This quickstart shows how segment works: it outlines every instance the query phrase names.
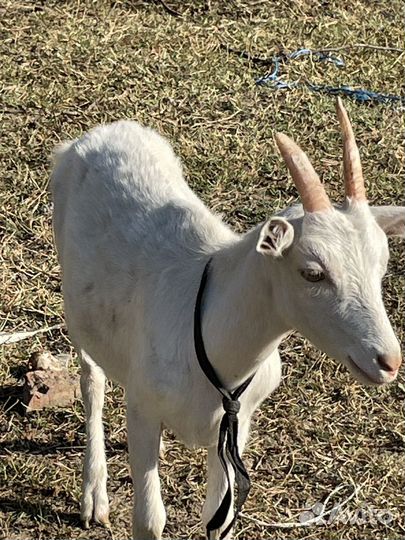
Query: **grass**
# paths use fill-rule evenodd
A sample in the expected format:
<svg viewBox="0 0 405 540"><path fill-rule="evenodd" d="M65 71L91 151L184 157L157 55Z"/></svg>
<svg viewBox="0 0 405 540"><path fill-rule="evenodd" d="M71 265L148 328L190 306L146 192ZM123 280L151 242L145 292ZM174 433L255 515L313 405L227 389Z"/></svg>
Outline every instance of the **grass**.
<svg viewBox="0 0 405 540"><path fill-rule="evenodd" d="M342 197L340 137L332 98L302 90L284 92L254 86L254 81L266 68L231 51L244 49L257 56L270 57L279 50L291 51L303 46L317 48L362 43L400 48L402 44L402 5L399 0L338 2L334 1L167 1L181 16L170 14L159 1L3 1L0 8L2 125L0 193L1 272L0 330L26 330L59 323L63 317L59 270L52 242L50 201L47 192L52 147L59 141L79 135L94 125L126 116L155 127L170 139L184 164L188 180L207 204L219 211L236 230L244 230L296 199L296 192L274 147L273 134L277 129L294 136L309 153L335 201ZM246 458L254 486L236 530L238 537L284 539L395 539L404 537L403 466L404 430L401 406L404 396L403 374L395 384L381 389L359 387L344 369L296 335L282 345L284 382L255 415ZM65 328L0 348L0 537L12 540L56 538L124 538L130 535L131 480L129 475L122 391L109 383L105 412L112 532L97 527L83 532L78 521L81 463L85 441L83 409L79 401L71 409L49 410L22 417L18 405L18 384L30 352L43 348L55 352L72 352ZM401 144L403 115L399 107L359 104L345 100L360 143L370 202L377 204L399 203L403 189L404 150ZM200 518L205 478L205 451L189 451L166 433L167 452L161 464L162 487L168 516L165 538L193 538L203 536ZM338 52L346 59L346 69L302 59L283 66L284 77L328 84L346 84L399 95L404 53L364 48L351 48ZM296 515L346 482L362 489L345 507L350 513L370 505L393 514L389 525L339 523L325 526L285 529L266 527L263 523L297 520ZM404 254L398 242L391 242L392 259L384 283L384 300L399 337L403 341ZM350 495L349 487L333 499Z"/></svg>

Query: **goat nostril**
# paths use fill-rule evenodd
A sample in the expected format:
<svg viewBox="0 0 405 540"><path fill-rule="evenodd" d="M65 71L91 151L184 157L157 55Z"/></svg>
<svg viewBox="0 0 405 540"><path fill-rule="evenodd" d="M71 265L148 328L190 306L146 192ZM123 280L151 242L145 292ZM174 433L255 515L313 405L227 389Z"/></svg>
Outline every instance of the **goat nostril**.
<svg viewBox="0 0 405 540"><path fill-rule="evenodd" d="M401 358L398 358L394 356L390 356L382 354L377 356L377 361L381 369L388 372L393 373L394 373L399 369L401 362Z"/></svg>

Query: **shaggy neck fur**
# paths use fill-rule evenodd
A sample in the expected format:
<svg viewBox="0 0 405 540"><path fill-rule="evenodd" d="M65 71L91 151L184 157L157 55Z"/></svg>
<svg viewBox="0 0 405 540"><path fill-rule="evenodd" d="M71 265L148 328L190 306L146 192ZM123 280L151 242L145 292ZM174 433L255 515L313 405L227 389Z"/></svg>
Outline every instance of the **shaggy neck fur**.
<svg viewBox="0 0 405 540"><path fill-rule="evenodd" d="M262 361L266 358L277 348L285 333L289 331L288 325L283 322L274 300L273 285L268 263L261 254L257 253L255 248L259 235L259 228L256 228L234 244L214 253L204 297L203 318L203 336L210 336L204 340L209 359L224 384L230 389L234 388L251 374L256 371Z"/></svg>

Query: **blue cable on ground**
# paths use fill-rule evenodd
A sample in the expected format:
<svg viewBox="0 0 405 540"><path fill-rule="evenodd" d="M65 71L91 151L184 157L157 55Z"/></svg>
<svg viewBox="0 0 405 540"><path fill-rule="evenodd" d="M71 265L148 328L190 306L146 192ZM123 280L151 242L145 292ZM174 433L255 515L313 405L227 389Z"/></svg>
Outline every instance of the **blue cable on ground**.
<svg viewBox="0 0 405 540"><path fill-rule="evenodd" d="M405 97L389 94L384 94L364 89L354 89L349 86L344 86L336 87L328 85L318 85L310 82L288 81L283 80L280 76L280 65L285 62L304 56L311 55L314 60L318 62L329 62L341 68L346 66L342 58L320 51L312 51L311 49L303 48L295 51L287 55L277 56L273 57L273 68L271 72L257 79L256 84L262 86L270 85L274 90L300 88L306 87L312 91L332 95L345 95L350 97L359 102L373 101L381 103L389 103L398 102L405 106Z"/></svg>

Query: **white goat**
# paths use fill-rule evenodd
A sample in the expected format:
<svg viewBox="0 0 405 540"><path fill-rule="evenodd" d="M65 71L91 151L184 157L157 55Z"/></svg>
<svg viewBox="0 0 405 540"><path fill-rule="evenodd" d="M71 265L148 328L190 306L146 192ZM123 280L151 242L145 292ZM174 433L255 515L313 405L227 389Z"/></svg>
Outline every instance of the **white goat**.
<svg viewBox="0 0 405 540"><path fill-rule="evenodd" d="M81 385L87 416L87 446L85 458L81 518L87 528L91 519L108 524L109 508L106 487L107 476L102 423L105 374L126 388L129 449L134 487L133 533L134 539L160 539L166 521L157 468L162 427L170 428L187 445L208 447L208 481L202 521L208 523L221 501L228 484L216 452L219 422L222 416L221 397L205 376L197 362L193 339L193 311L202 273L209 258L213 259L204 298L202 331L209 360L223 383L230 391L256 371L255 377L241 398L239 448L244 449L252 413L280 382L281 372L278 344L293 328L299 331L322 350L347 366L360 383L381 384L394 380L401 362L400 348L382 303L381 282L388 260L387 234L404 236L405 209L390 207L372 208L367 204L358 151L346 112L339 101L338 113L343 133L346 200L342 207L333 207L305 153L285 135L277 134L276 140L304 204L286 210L243 235L237 235L199 200L183 179L181 165L168 142L151 129L127 120L98 127L58 150L52 184L54 203L54 232L63 274L63 287L67 324L82 365ZM221 531L217 529L211 536L217 538ZM230 510L226 523L233 519Z"/></svg>

